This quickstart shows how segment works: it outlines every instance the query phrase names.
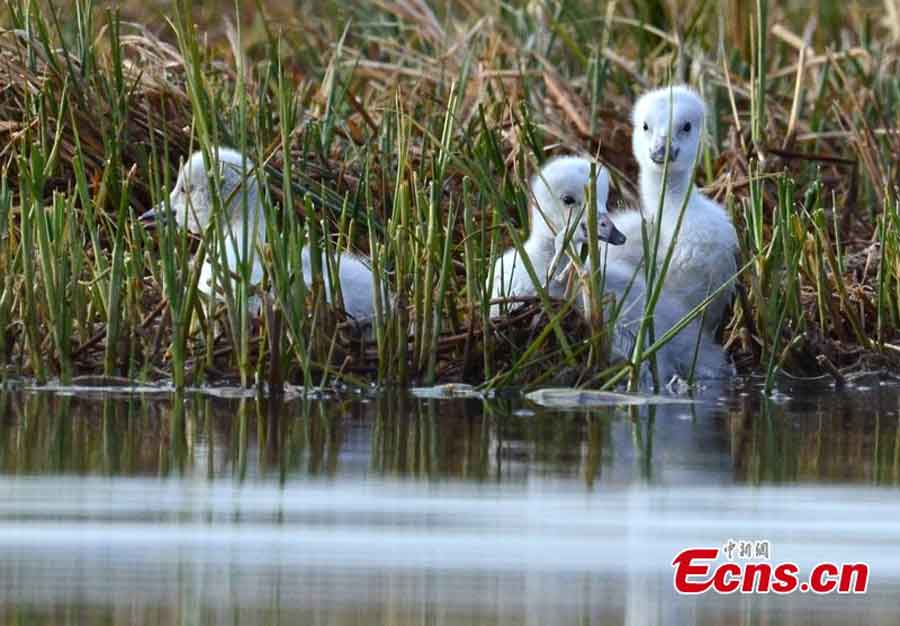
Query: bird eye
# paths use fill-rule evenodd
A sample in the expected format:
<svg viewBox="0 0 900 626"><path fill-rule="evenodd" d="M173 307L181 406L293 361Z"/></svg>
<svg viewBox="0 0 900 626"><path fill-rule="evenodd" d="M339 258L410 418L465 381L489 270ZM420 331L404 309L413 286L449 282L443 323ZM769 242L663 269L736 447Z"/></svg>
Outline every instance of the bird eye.
<svg viewBox="0 0 900 626"><path fill-rule="evenodd" d="M690 122L686 122L683 127L683 131L686 132L686 133L691 131L692 127L691 123Z"/></svg>
<svg viewBox="0 0 900 626"><path fill-rule="evenodd" d="M567 205L571 205L575 204L576 200L575 199L572 195L566 195L562 196L562 202Z"/></svg>
<svg viewBox="0 0 900 626"><path fill-rule="evenodd" d="M649 129L649 127L647 123L645 121L643 124L643 129L644 131L648 131Z"/></svg>

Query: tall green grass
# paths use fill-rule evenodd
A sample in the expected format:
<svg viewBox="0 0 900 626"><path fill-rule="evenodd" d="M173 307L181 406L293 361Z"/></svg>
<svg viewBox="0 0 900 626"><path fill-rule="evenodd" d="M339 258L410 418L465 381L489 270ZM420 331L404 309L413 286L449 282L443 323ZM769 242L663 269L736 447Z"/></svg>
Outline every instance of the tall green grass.
<svg viewBox="0 0 900 626"><path fill-rule="evenodd" d="M3 375L69 381L86 374L172 380L176 387L228 379L243 385L404 384L464 380L491 387L555 382L636 386L641 372L673 333L650 325L670 251L659 249L652 229L646 235L649 294L639 340L627 362L610 363L605 346L616 311L604 305L602 274L585 284L593 315L583 321L574 306L580 292L557 304L541 288L533 302L511 305L500 319L489 318L494 261L507 247L521 248L528 229L528 177L550 154L593 153L613 172L619 199L633 203L636 166L630 156L628 110L643 88L683 79L702 85L709 105L711 131L699 157L697 185L709 189L733 214L741 242L740 294L720 338L744 371L763 371L771 389L781 370L803 377L855 367L897 365L900 354L900 202L896 189L900 159L898 79L888 69L898 50L885 29L854 17L843 27L852 35L826 58L820 34L800 35L810 13L760 2L740 38L719 31L721 6L705 3L691 10L686 23L663 6L647 15L637 3L619 3L606 11L577 0L549 9L482 3L427 15L408 12L400 2L366 6L335 0L282 20L275 5L235 6L234 25L180 0L169 23L152 22L161 39L87 0L61 5L11 0L2 19L12 29L0 33L0 71L15 78L0 98L0 118L9 141L0 153L0 350ZM137 214L166 199L180 163L198 149L212 168L219 144L245 153L266 217L264 246L246 245L237 272L226 271L224 199L214 179L214 218L208 231L196 239L165 220L151 234L136 221ZM363 330L344 318L335 276L347 249L369 256L377 281L374 324ZM221 298L206 298L197 285L203 260L209 260ZM813 47L801 54L788 36L772 34L775 22ZM262 285L251 284L252 258L260 258L267 274ZM301 248L310 249L311 284L303 282ZM245 185L237 198L245 216L250 214ZM603 264L595 244L588 251L592 268Z"/></svg>

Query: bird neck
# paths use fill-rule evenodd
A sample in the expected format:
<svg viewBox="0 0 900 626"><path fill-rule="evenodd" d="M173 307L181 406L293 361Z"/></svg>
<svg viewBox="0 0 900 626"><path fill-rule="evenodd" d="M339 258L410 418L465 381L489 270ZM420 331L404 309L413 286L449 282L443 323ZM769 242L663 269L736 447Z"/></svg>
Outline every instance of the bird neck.
<svg viewBox="0 0 900 626"><path fill-rule="evenodd" d="M226 223L223 227L220 245L224 245L224 258L230 272L236 272L240 263L245 259L251 262L254 274L261 265L259 245L266 242L266 221L263 212L251 203L244 214L243 208L237 207L238 216L229 223ZM220 247L220 255L222 251Z"/></svg>
<svg viewBox="0 0 900 626"><path fill-rule="evenodd" d="M233 238L236 242L243 243L245 240L251 243L264 243L266 240L266 225L265 218L260 215L249 215L246 221L242 219L235 220L227 227L226 236Z"/></svg>
<svg viewBox="0 0 900 626"><path fill-rule="evenodd" d="M667 180L663 202L663 214L676 215L685 201L685 195L692 192L690 181L690 172L670 172ZM640 190L643 210L647 219L653 219L659 209L660 198L662 193L663 178L661 174L644 168L640 174Z"/></svg>
<svg viewBox="0 0 900 626"><path fill-rule="evenodd" d="M527 254L537 262L540 257L553 255L556 235L545 221L538 211L533 209L531 229L528 237L523 246Z"/></svg>

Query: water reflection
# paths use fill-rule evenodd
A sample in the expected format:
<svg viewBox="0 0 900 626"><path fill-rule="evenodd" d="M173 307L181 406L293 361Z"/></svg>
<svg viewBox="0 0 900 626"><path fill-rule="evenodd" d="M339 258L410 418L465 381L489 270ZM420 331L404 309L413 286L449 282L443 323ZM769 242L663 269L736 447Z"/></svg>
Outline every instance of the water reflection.
<svg viewBox="0 0 900 626"><path fill-rule="evenodd" d="M184 397L80 397L0 392L0 472L7 474L86 474L288 481L292 477L370 476L517 483L536 476L583 480L584 485L643 483L653 484L766 483L816 481L896 484L900 475L900 393L894 388L877 388L773 402L751 391L704 397L699 404L565 411L541 409L516 395L488 400L421 400L403 394L283 402L250 399L230 400L196 395Z"/></svg>
<svg viewBox="0 0 900 626"><path fill-rule="evenodd" d="M0 391L0 624L78 624L126 622L140 624L438 624L794 624L895 623L900 582L900 510L895 490L900 464L900 388L875 386L837 394L795 393L772 402L751 389L714 390L696 404L570 411L545 410L512 394L486 400L421 400L403 393L283 402L201 396L66 396ZM672 592L670 562L676 551L691 545L720 545L731 536L771 539L778 555L808 566L822 560L869 560L874 573L869 595L858 598L761 597L681 599Z"/></svg>

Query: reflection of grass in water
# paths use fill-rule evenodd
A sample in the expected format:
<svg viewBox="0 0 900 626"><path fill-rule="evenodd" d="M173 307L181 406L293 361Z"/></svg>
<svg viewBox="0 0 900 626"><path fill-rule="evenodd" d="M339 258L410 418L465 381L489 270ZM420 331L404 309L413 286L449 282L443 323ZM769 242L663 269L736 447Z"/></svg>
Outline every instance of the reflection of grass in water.
<svg viewBox="0 0 900 626"><path fill-rule="evenodd" d="M283 482L297 476L370 476L517 482L531 476L556 476L583 479L588 486L604 482L604 470L615 470L613 480L621 480L623 469L633 479L652 482L691 465L686 457L699 441L687 442L671 431L673 420L684 411L656 413L661 408L562 412L538 409L534 415L516 416L519 406L500 399L485 402L417 400L400 394L382 395L365 404L350 400L274 402L248 400L224 401L189 395L167 399L88 399L2 392L0 410L7 417L0 422L0 471L6 474L67 473L109 475L178 476L210 479L228 477L241 481L268 478ZM679 421L678 431L687 428L707 446L728 437L721 452L714 446L704 452L732 456L736 481L749 483L844 482L895 484L900 480L900 432L896 420L896 398L886 394L864 399L858 395L823 396L793 408L752 397L744 409L730 412L722 434L703 416L695 425Z"/></svg>
<svg viewBox="0 0 900 626"><path fill-rule="evenodd" d="M697 83L710 107L709 138L701 152L698 182L730 207L740 234L743 288L721 338L743 367L789 371L801 375L897 363L900 309L900 204L895 189L900 141L884 124L898 114L890 30L862 19L868 10L817 13L818 28L804 49L801 31L810 13L758 3L755 14L729 6L735 32L719 33L718 4L703 4L680 17L663 6L645 16L641 4L618 3L610 25L581 2L566 3L555 13L476 3L446 14L410 13L400 4L317 3L285 19L260 20L248 2L239 29L224 38L221 15L203 7L188 16L181 2L161 40L96 8L50 14L13 0L2 18L18 30L0 33L0 64L13 80L0 97L0 131L7 142L0 164L0 355L4 372L43 379L99 373L146 379L170 377L179 385L204 380L327 382L466 380L501 385L553 381L600 384L635 373L664 335L647 325L630 364L609 366L601 350L611 319L584 321L543 298L490 323L487 284L497 254L522 236L527 222L525 180L554 144L595 153L618 175L620 195L634 198L626 113L643 83L660 84L670 75ZM221 144L238 147L256 164L267 216L268 244L260 251L271 292L256 319L247 304L256 293L246 263L231 277L222 270L223 235L212 227L199 244L165 224L151 237L132 218L164 196L180 158ZM326 301L322 265L334 269L345 245L369 251L383 287L372 338L359 338ZM198 297L198 270L203 256L219 266L220 303ZM313 284L300 281L299 248L306 242L325 251L323 263L313 254ZM821 54L837 31L855 33L860 44ZM209 25L209 40L188 27L195 18ZM141 22L141 7L125 3L127 17ZM225 199L213 194L218 215Z"/></svg>
<svg viewBox="0 0 900 626"><path fill-rule="evenodd" d="M814 409L803 407L797 412L765 399L759 407L749 406L743 411L733 413L728 420L737 479L754 483L787 483L801 481L820 481L833 482L862 481L872 484L897 484L900 478L900 434L894 413L896 399L877 394L864 402L844 396L826 397L812 400L816 404Z"/></svg>

